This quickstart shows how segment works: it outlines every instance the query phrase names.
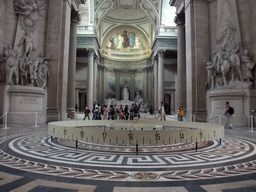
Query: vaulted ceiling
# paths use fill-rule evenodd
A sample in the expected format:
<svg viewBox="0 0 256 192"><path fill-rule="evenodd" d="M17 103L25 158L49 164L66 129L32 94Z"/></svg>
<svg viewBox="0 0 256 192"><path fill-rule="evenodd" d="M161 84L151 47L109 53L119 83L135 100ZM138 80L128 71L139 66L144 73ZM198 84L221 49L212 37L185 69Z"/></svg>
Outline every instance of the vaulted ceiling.
<svg viewBox="0 0 256 192"><path fill-rule="evenodd" d="M159 20L159 8L162 1L160 0L96 0L95 3L95 18L94 16L96 26L99 26L101 24L102 20L107 21L111 23L118 23L123 24L121 23L130 24L135 24L149 22L153 25L153 26L156 31Z"/></svg>

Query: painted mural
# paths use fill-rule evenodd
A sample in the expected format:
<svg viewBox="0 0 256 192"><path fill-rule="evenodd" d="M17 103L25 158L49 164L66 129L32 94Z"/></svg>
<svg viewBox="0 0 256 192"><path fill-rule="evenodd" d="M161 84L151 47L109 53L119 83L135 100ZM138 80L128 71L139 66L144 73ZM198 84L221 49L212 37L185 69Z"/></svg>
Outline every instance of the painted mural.
<svg viewBox="0 0 256 192"><path fill-rule="evenodd" d="M149 43L145 35L141 34L138 30L131 28L122 27L115 30L106 36L103 41L102 48L102 55L109 58L116 60L139 60L144 59L148 57L150 53Z"/></svg>
<svg viewBox="0 0 256 192"><path fill-rule="evenodd" d="M122 32L118 32L111 36L107 45L106 44L106 49L114 50L119 51L126 51L131 52L142 51L146 49L142 40L138 37L137 37L135 32L133 31L129 31L125 30Z"/></svg>
<svg viewBox="0 0 256 192"><path fill-rule="evenodd" d="M115 97L116 89L116 85L114 84L116 84L115 80L115 76L108 76L108 87L107 98L110 98L108 97L113 98Z"/></svg>

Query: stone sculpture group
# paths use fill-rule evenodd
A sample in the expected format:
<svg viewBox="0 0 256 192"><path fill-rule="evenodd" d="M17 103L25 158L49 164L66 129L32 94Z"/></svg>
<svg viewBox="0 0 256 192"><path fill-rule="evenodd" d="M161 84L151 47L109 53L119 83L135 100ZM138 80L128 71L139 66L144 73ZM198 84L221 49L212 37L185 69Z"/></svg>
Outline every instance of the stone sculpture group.
<svg viewBox="0 0 256 192"><path fill-rule="evenodd" d="M223 28L222 33L219 39L217 39L216 44L215 52L213 57L213 61L208 61L206 64L206 68L208 73L207 80L207 84L209 89L224 88L228 88L233 86L240 86L244 88L252 88L252 82L255 78L253 72L255 64L252 60L249 53L249 49L245 49L242 51L240 43L236 38L237 34L236 30L231 23L227 23Z"/></svg>
<svg viewBox="0 0 256 192"><path fill-rule="evenodd" d="M32 18L36 18L35 14L37 14L36 11L40 9L43 5L43 3L40 4L35 2L34 0L25 1L19 0L14 0L13 3L15 13L19 15L19 23L17 29L16 46L8 45L5 48L4 55L0 56L0 83L4 83L10 85L19 85L26 86L39 87L46 88L46 85L49 74L48 67L48 62L50 58L43 57L41 54L38 55L36 46L32 37L31 38L32 33L35 37L36 32L37 20ZM31 25L24 25L25 20ZM19 35L21 37L19 40Z"/></svg>

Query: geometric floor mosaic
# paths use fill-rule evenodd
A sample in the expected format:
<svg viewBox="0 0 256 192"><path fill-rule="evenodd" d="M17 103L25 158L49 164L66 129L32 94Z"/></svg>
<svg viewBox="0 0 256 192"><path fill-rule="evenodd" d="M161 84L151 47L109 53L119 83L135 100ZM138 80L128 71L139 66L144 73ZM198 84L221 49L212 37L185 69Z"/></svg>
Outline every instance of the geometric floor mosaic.
<svg viewBox="0 0 256 192"><path fill-rule="evenodd" d="M205 142L201 143L196 152L195 144L184 144L153 146L139 146L139 154L136 156L135 146L124 146L102 145L84 143L80 143L76 149L74 141L60 139L48 137L46 124L37 128L20 125L0 130L0 191L6 190L37 191L139 191L218 191L228 191L233 190L252 191L256 190L256 185L255 181L256 175L256 135L247 128L238 128L231 130L226 130L225 136L221 141Z"/></svg>

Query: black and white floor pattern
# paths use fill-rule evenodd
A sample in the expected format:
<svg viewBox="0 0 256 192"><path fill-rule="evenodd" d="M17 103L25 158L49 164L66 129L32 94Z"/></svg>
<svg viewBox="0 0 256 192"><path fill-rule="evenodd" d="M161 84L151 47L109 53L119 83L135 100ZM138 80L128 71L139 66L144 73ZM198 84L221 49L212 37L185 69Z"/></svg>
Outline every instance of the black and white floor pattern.
<svg viewBox="0 0 256 192"><path fill-rule="evenodd" d="M140 146L138 156L135 152L134 146L126 146L100 145L84 143L79 143L78 148L75 148L75 142L56 138L51 139L47 134L47 124L37 128L24 125L18 126L10 126L9 129L0 129L0 191L111 191L235 191L256 191L256 133L250 132L249 128L236 128L232 130L226 130L225 137L221 141L217 141L201 143L196 153L195 144L184 145L184 144L156 146Z"/></svg>

